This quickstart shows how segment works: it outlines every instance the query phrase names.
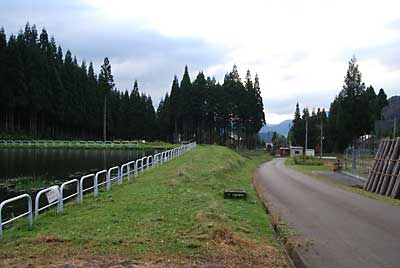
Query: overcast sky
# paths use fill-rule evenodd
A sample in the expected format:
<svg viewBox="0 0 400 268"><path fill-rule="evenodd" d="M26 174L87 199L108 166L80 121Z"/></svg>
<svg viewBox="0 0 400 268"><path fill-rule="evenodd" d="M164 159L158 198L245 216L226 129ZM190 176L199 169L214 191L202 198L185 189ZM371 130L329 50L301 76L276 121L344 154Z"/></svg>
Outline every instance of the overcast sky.
<svg viewBox="0 0 400 268"><path fill-rule="evenodd" d="M224 75L236 63L243 78L247 69L259 74L267 122L276 123L292 117L296 102L311 109L318 107L329 108L329 104L342 87L344 77L351 55L357 55L364 82L368 85L372 84L376 90L383 87L389 96L400 94L400 1L337 0L333 1L316 0L312 1L220 0L186 1L170 0L143 0L139 1L117 0L35 0L1 0L0 23L5 28L7 35L18 32L27 21L47 30L65 50L70 49L80 60L93 61L98 71L104 57L109 56L116 86L119 90L131 89L134 79L138 80L140 89L151 95L156 107L161 97L170 89L173 77L176 73L180 80L185 64L189 66L192 79L199 70L222 81Z"/></svg>

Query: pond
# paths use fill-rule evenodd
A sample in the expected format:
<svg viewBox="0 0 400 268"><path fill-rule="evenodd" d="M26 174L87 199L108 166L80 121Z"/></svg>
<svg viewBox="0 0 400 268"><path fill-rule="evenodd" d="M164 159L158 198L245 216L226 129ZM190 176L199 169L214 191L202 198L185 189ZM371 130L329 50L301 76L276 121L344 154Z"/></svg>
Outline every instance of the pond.
<svg viewBox="0 0 400 268"><path fill-rule="evenodd" d="M99 149L35 149L13 148L0 149L0 202L23 193L29 193L33 199L36 192L46 187L54 185L59 185L63 182L75 178L79 179L83 175L95 172L115 166L119 166L126 162L138 159L158 152L159 151L153 149L125 150ZM22 204L18 203L6 207L2 217L8 218L11 212L19 211L24 212L26 208L26 204L22 202Z"/></svg>

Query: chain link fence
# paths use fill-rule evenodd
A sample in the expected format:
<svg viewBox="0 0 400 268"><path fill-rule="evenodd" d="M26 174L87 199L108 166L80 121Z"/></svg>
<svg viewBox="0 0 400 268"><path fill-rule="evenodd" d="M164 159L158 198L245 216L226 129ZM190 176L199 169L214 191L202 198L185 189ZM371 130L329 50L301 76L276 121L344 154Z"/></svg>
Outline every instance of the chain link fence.
<svg viewBox="0 0 400 268"><path fill-rule="evenodd" d="M344 170L352 174L366 178L367 178L371 167L372 167L375 156L378 149L380 139L379 139L374 136L365 136L356 141L355 146L348 147L345 151L343 156L344 166Z"/></svg>

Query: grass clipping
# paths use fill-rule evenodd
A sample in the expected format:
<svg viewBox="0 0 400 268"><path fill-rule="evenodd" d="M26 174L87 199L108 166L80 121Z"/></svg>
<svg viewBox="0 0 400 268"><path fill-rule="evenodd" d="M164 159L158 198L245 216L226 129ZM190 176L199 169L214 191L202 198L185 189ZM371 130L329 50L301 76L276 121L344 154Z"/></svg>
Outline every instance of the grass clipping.
<svg viewBox="0 0 400 268"><path fill-rule="evenodd" d="M68 204L61 216L50 212L40 215L38 224L31 229L24 224L18 225L7 231L0 246L0 267L67 267L71 268L90 267L210 267L288 267L285 258L274 237L272 226L253 190L249 179L256 167L267 158L261 154L246 158L224 147L216 146L200 146L194 150L162 166L147 172L132 183L119 186L113 185L110 192L101 191L98 197L85 196L83 205ZM250 194L247 200L227 200L222 197L225 188L243 188Z"/></svg>

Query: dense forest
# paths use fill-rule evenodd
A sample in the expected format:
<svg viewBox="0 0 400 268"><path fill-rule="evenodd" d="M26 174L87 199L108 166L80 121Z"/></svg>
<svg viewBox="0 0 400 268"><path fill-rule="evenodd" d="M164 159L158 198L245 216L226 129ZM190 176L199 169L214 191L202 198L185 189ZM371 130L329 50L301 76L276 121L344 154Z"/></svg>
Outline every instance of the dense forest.
<svg viewBox="0 0 400 268"><path fill-rule="evenodd" d="M350 61L344 81L343 88L331 103L328 116L324 110L312 111L311 115L306 107L301 114L298 103L296 107L293 123L289 137L293 145L297 145L304 146L305 142L306 120L308 125L308 148L320 148L321 124L323 129L323 135L324 139L323 144L325 151L343 152L346 147L354 143L355 140L361 136L373 133L375 121L383 118L382 110L387 104L387 97L383 89L380 89L377 95L372 86L366 87L362 80L362 76L359 70L356 58L354 56Z"/></svg>
<svg viewBox="0 0 400 268"><path fill-rule="evenodd" d="M55 39L49 36L44 28L39 35L35 26L28 25L16 35L10 35L8 41L3 27L0 31L0 136L36 138L69 139L140 139L153 140L158 139L177 142L185 140L195 140L202 143L213 143L252 147L256 144L258 131L265 123L261 94L257 74L253 83L249 70L243 83L240 78L236 66L226 75L222 86L213 78L205 77L201 71L192 82L186 67L180 84L176 76L173 81L171 92L167 94L155 112L151 97L140 92L136 80L130 92L118 90L115 86L109 59L105 59L97 76L91 62L87 65L85 61L79 63L68 49L64 55L62 48L56 44Z"/></svg>
<svg viewBox="0 0 400 268"><path fill-rule="evenodd" d="M107 135L108 139L117 138L136 138L147 137L151 139L156 138L153 131L156 126L155 113L150 96L140 94L136 81L130 94L126 91L122 93L115 89L109 59L105 58L98 77L95 73L92 63L81 62L80 66L69 50L64 55L61 47L57 46L54 38L49 38L44 28L39 36L36 27L26 24L24 31L19 32L17 36L11 35L7 41L3 27L0 32L0 133L15 134L22 136L48 138L94 138L98 139L103 137L103 121L105 101L106 100Z"/></svg>
<svg viewBox="0 0 400 268"><path fill-rule="evenodd" d="M256 75L253 83L250 72L248 70L243 84L235 65L232 71L226 74L222 86L214 78L206 77L201 71L191 83L187 67L186 68L181 82L175 77L172 83L171 93L167 94L160 104L157 112L161 131L162 139L171 141L188 140L195 140L201 143L205 143L230 144L237 147L254 147L258 141L258 132L265 123L261 94L258 76Z"/></svg>

